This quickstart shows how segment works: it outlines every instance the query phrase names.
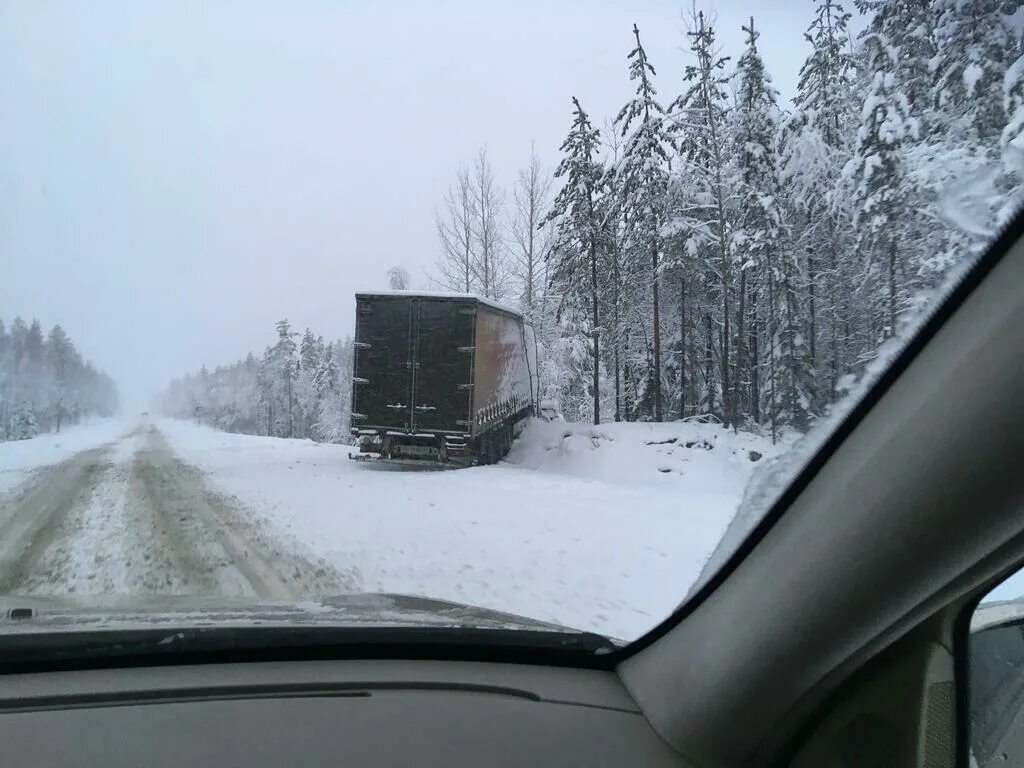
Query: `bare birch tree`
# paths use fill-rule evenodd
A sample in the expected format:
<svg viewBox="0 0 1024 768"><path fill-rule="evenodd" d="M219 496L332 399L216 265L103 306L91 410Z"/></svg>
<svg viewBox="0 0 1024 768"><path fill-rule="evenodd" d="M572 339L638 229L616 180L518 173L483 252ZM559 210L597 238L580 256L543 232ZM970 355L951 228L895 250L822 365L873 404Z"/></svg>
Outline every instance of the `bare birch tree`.
<svg viewBox="0 0 1024 768"><path fill-rule="evenodd" d="M487 298L502 299L508 289L509 276L508 253L502 223L504 209L505 193L498 185L485 147L480 149L475 159L470 179L470 194L473 213L472 224L473 260L471 265L476 284L482 294Z"/></svg>
<svg viewBox="0 0 1024 768"><path fill-rule="evenodd" d="M475 236L474 231L475 211L473 189L468 169L463 168L458 171L455 182L445 193L442 212L434 212L441 251L435 266L435 275L430 279L442 288L454 291L471 292L476 284L474 265L475 259Z"/></svg>
<svg viewBox="0 0 1024 768"><path fill-rule="evenodd" d="M544 262L551 247L552 237L551 224L544 219L550 203L550 194L552 183L551 173L541 164L532 142L529 163L519 171L513 191L513 207L509 229L512 243L512 251L510 257L510 271L520 286L523 309L529 311L544 288L543 282Z"/></svg>

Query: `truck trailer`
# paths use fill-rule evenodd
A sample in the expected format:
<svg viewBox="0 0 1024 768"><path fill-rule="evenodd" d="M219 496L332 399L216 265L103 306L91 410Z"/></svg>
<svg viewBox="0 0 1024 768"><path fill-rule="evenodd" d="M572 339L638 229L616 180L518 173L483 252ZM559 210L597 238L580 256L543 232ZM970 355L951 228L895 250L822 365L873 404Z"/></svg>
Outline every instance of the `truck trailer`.
<svg viewBox="0 0 1024 768"><path fill-rule="evenodd" d="M358 439L358 459L454 467L494 463L506 454L522 421L535 413L538 395L537 348L532 326L515 310L472 294L396 291L357 293L352 395L352 434Z"/></svg>

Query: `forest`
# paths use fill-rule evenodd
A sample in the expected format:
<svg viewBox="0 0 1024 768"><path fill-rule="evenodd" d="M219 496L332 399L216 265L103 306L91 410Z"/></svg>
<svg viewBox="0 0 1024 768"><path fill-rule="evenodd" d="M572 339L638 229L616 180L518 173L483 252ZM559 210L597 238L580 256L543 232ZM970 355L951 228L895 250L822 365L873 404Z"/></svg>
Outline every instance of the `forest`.
<svg viewBox="0 0 1024 768"><path fill-rule="evenodd" d="M808 3L808 27L791 42L807 49L792 104L782 104L760 50L756 16L743 27L743 50L722 52L714 17L694 7L682 45L688 53L684 72L665 72L649 59L640 29L622 30L630 47L623 73L635 86L635 95L600 126L576 98L553 178L534 156L515 180L510 205L483 150L455 177L437 217L441 254L434 277L441 286L519 303L541 333L546 353L543 387L573 421L711 419L743 429L805 429L849 389L885 341L918 316L925 296L956 266L985 246L1019 206L1024 152L1024 8L997 0L855 0L867 27L853 38L850 11L836 0Z"/></svg>
<svg viewBox="0 0 1024 768"><path fill-rule="evenodd" d="M695 7L688 13L683 72L662 70L648 56L640 28L623 29L623 72L635 93L615 114L596 120L576 98L567 93L567 131L554 166L547 168L535 149L507 192L483 148L457 174L435 210L439 256L428 278L430 287L475 293L519 307L539 332L543 394L571 421L702 419L774 436L783 430L804 431L855 384L885 342L917 320L938 285L991 241L1024 199L1024 8L998 0L856 0L850 8L835 0L808 3L807 27L791 41L807 50L792 103L783 103L760 51L756 16L743 25L743 50L723 52L715 17ZM264 355L174 381L162 401L167 412L191 416L195 402L209 403L211 421L233 431L333 440L346 440L352 341L325 343L307 330L300 342L285 320ZM394 268L391 287L408 287L408 274ZM853 36L851 9L867 22Z"/></svg>
<svg viewBox="0 0 1024 768"><path fill-rule="evenodd" d="M348 440L351 388L352 344L350 339L327 342L307 329L300 337L285 318L276 324L276 341L258 358L251 353L236 363L217 367L211 371L204 367L196 373L173 380L160 397L159 407L164 414L181 419L195 419L228 432L292 438L309 438L324 442L344 442Z"/></svg>
<svg viewBox="0 0 1024 768"><path fill-rule="evenodd" d="M93 415L110 417L118 408L118 392L113 380L84 360L63 328L58 323L45 336L37 319L28 324L17 316L8 330L0 319L0 441L29 439L45 432L60 432L63 427L81 422Z"/></svg>

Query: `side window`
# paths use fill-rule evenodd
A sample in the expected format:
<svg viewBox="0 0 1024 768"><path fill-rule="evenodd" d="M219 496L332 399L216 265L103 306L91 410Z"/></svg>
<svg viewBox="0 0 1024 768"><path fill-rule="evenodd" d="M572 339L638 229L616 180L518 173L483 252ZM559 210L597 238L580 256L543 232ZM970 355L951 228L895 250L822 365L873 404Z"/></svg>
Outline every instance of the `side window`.
<svg viewBox="0 0 1024 768"><path fill-rule="evenodd" d="M981 768L1024 765L1024 568L995 588L981 602L972 617L968 656L969 693L968 698L968 721L970 766Z"/></svg>

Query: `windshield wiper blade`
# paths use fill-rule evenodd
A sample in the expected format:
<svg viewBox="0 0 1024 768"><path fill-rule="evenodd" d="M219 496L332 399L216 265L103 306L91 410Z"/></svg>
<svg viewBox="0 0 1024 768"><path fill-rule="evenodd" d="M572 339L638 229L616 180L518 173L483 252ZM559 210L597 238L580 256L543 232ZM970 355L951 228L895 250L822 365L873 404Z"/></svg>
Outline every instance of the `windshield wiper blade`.
<svg viewBox="0 0 1024 768"><path fill-rule="evenodd" d="M28 632L0 636L0 672L17 672L37 668L63 668L300 659L387 658L499 659L513 661L561 661L568 664L608 654L619 648L613 641L596 633L523 629L486 629L467 627L264 626L198 627L172 626L149 628Z"/></svg>

